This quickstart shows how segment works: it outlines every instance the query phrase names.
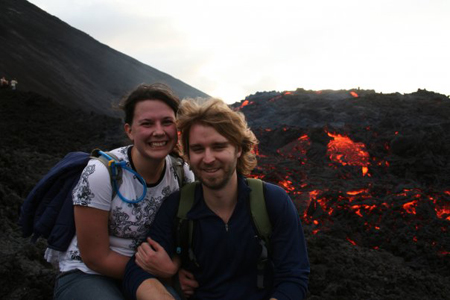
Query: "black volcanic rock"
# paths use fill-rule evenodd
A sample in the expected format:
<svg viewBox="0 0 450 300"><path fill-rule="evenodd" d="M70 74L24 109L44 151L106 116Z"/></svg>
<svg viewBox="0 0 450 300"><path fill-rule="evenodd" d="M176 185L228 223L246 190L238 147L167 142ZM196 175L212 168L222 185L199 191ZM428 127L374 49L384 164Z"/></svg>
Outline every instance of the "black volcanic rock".
<svg viewBox="0 0 450 300"><path fill-rule="evenodd" d="M95 148L111 149L124 144L125 140L122 123L120 119L94 113L87 113L80 109L74 109L66 107L48 98L32 92L12 91L8 89L0 89L0 171L0 233L0 298L5 300L34 299L52 299L53 287L56 270L43 260L45 241L40 241L35 245L31 244L29 240L22 238L21 233L17 225L20 206L29 192L45 173L60 159L71 151L90 151Z"/></svg>
<svg viewBox="0 0 450 300"><path fill-rule="evenodd" d="M100 43L88 35L72 27L53 16L48 14L32 4L24 0L0 0L0 77L4 76L8 79L17 78L19 90L37 92L67 106L109 115L118 115L110 106L126 93L141 83L163 82L171 86L177 95L182 98L189 97L206 97L206 94L169 75L144 64L105 45Z"/></svg>
<svg viewBox="0 0 450 300"><path fill-rule="evenodd" d="M308 300L450 299L450 113L450 99L446 96L422 90L409 94L380 94L370 90L310 91L299 89L292 92L259 92L232 106L243 113L260 141L258 152L258 166L253 175L283 186L299 210L307 239L311 270ZM24 0L0 0L0 76L19 79L19 91L0 88L0 300L27 300L51 299L56 270L43 260L45 241L40 240L35 246L21 236L17 223L20 206L28 193L43 175L69 151L89 151L95 148L110 149L125 144L121 120L104 114L116 115L110 108L123 94L141 82L163 81L171 85L180 97L205 95L173 78L103 45ZM353 146L360 145L358 152L329 154L331 142L336 140L332 135L349 138ZM361 152L367 153L367 160L357 159ZM362 166L368 167L364 176ZM352 159L360 164L351 164Z"/></svg>
<svg viewBox="0 0 450 300"><path fill-rule="evenodd" d="M251 95L232 106L246 115L248 122L260 141L258 149L258 166L254 172L256 177L284 186L298 208L307 232L309 254L312 261L311 270L310 299L450 299L447 286L450 282L450 139L449 123L450 99L446 96L422 90L409 94L380 94L373 91L307 91L300 89L292 92L270 92Z"/></svg>
<svg viewBox="0 0 450 300"><path fill-rule="evenodd" d="M450 168L450 125L446 118L450 105L448 97L424 91L407 95L393 94L360 93L360 99L348 98L349 91L325 92L325 98L315 97L321 93L298 90L297 94L269 93L258 93L252 96L253 103L241 108L259 139L258 166L254 173L268 181L283 185L299 209L307 240L311 271L308 299L313 300L450 299L450 211L437 216L437 207L450 208L449 172ZM51 298L56 271L43 260L45 241L40 240L36 246L22 238L17 224L19 208L27 194L42 176L69 151L89 151L93 148L109 149L121 145L124 137L120 120L66 107L36 93L2 89L0 93L0 130L2 134L0 153L0 284L0 300L38 300ZM328 145L333 139L326 131L346 135L365 145L371 157L368 167L370 176L362 176L360 166L342 165L328 158ZM285 103L290 103L291 114L305 116L303 111L314 112L309 125L301 128L302 120L290 124L278 119L277 109L286 110L284 106L277 105L276 100L284 101L282 97L289 97ZM336 121L332 126L326 123L330 118ZM260 116L271 115L264 123ZM234 108L240 107L244 103L235 103ZM315 102L321 104L315 109Z"/></svg>

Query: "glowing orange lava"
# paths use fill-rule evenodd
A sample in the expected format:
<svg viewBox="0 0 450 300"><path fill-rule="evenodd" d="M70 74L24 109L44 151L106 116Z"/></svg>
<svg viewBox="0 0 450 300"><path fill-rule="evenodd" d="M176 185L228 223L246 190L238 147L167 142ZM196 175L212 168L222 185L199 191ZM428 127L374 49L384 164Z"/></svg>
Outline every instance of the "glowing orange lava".
<svg viewBox="0 0 450 300"><path fill-rule="evenodd" d="M365 145L362 143L357 143L351 140L349 137L338 134L327 133L329 136L333 138L328 145L328 149L327 153L331 160L337 162L341 163L342 165L361 166L363 176L368 174L368 170L370 156L366 149Z"/></svg>

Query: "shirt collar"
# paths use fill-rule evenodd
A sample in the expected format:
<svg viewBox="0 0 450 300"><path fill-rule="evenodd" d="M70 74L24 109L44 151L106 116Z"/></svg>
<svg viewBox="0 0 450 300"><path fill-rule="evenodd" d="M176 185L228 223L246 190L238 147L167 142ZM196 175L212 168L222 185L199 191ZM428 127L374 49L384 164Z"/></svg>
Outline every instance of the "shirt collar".
<svg viewBox="0 0 450 300"><path fill-rule="evenodd" d="M190 219L198 219L211 214L212 213L205 203L203 196L203 188L201 184L197 184L195 191L195 196L194 203L192 209L188 212L187 217ZM244 176L238 173L237 179L238 183L238 200L237 198L238 203L243 201L247 201L249 197L251 190L247 184Z"/></svg>

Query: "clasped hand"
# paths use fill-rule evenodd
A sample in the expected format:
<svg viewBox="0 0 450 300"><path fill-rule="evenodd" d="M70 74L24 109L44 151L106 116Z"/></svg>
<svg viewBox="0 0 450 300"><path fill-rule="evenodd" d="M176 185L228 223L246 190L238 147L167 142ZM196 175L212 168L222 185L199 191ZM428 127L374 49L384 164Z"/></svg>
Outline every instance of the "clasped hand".
<svg viewBox="0 0 450 300"><path fill-rule="evenodd" d="M165 250L160 244L148 237L147 242L143 242L138 248L136 254L136 262L139 267L157 277L164 278L169 278L173 276L178 271L179 265L176 259L174 262L169 256Z"/></svg>
<svg viewBox="0 0 450 300"><path fill-rule="evenodd" d="M136 262L141 268L157 277L166 279L171 277L176 274L180 266L180 261L177 256L172 260L164 249L160 244L148 237L146 242L142 243L138 248L136 254ZM194 278L193 274L185 270L180 269L178 274L181 287L183 294L188 298L193 295L195 290L198 286L198 282Z"/></svg>

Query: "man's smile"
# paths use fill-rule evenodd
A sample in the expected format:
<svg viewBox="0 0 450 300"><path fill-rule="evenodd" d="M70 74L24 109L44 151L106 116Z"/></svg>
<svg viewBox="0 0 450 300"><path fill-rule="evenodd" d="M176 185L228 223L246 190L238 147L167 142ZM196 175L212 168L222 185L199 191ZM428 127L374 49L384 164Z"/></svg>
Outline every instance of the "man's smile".
<svg viewBox="0 0 450 300"><path fill-rule="evenodd" d="M214 173L218 171L219 171L220 168L203 168L202 171L206 173Z"/></svg>

